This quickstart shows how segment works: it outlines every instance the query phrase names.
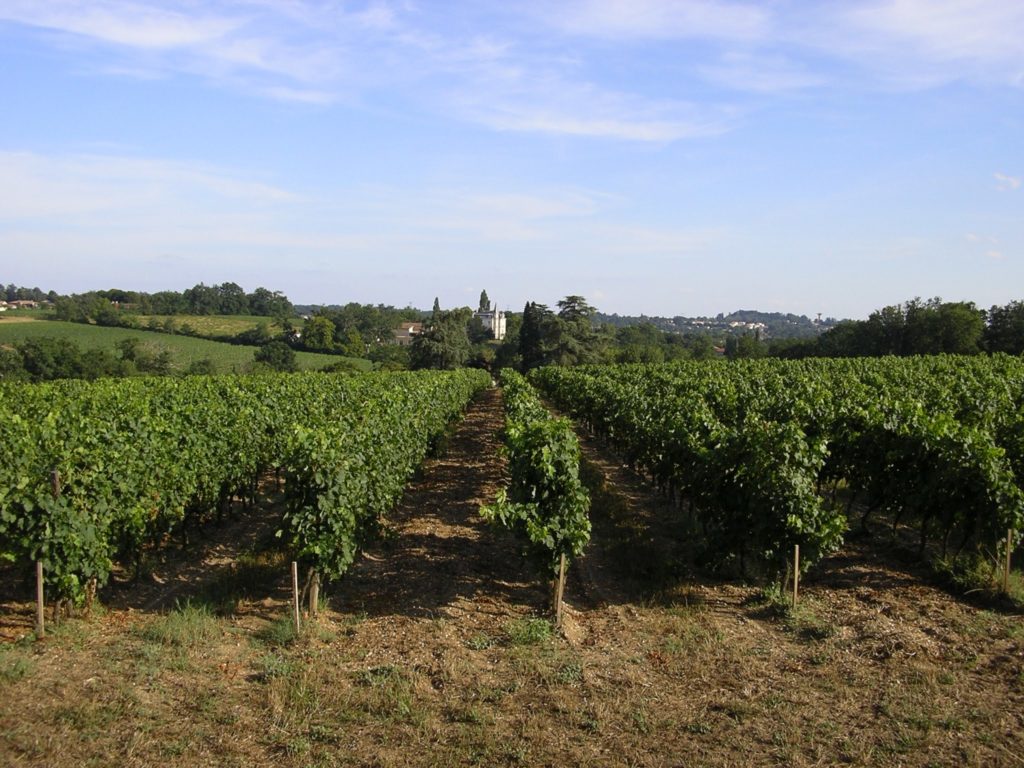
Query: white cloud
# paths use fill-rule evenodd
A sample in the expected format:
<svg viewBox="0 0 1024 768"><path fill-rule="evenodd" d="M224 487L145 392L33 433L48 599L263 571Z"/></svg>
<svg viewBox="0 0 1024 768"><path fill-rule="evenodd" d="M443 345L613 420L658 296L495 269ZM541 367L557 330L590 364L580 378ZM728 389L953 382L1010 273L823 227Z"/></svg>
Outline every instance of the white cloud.
<svg viewBox="0 0 1024 768"><path fill-rule="evenodd" d="M546 3L535 11L550 24L571 34L614 39L686 39L755 40L765 36L771 23L770 11L757 4L710 0L570 0L568 2Z"/></svg>
<svg viewBox="0 0 1024 768"><path fill-rule="evenodd" d="M98 0L87 3L50 0L45 2L12 0L0 6L0 19L92 38L104 42L136 48L161 50L206 45L220 41L240 26L242 21L225 16L177 12L119 0Z"/></svg>
<svg viewBox="0 0 1024 768"><path fill-rule="evenodd" d="M224 171L199 165L156 159L106 155L47 156L24 152L0 152L0 221L14 222L59 217L65 224L74 219L86 226L89 217L102 213L111 215L171 217L174 211L202 209L211 199L253 205L277 204L296 199L291 193L263 182L244 179Z"/></svg>
<svg viewBox="0 0 1024 768"><path fill-rule="evenodd" d="M733 90L769 94L800 90L825 84L827 79L821 74L810 71L779 55L763 55L741 52L727 52L717 62L699 67L701 74L710 81Z"/></svg>
<svg viewBox="0 0 1024 768"><path fill-rule="evenodd" d="M1007 175L1002 173L996 172L993 175L997 183L996 188L1000 191L1014 191L1021 187L1022 178Z"/></svg>
<svg viewBox="0 0 1024 768"><path fill-rule="evenodd" d="M572 0L530 6L532 14L557 31L581 39L589 38L625 45L653 41L699 42L708 49L687 51L696 61L696 69L713 82L732 88L768 93L818 84L823 78L837 79L840 71L849 66L883 86L917 89L935 87L954 81L1000 83L1024 88L1024 64L1020 41L1024 35L1024 3L1005 0L851 0L838 3L752 3L723 0ZM819 70L811 73L791 63L807 54L814 54ZM760 71L756 63L769 65Z"/></svg>
<svg viewBox="0 0 1024 768"><path fill-rule="evenodd" d="M349 50L372 21L359 15L336 11L331 6L296 3L268 3L257 0L199 5L182 0L161 6L129 0L99 0L87 3L56 0L45 2L17 0L0 5L0 19L48 31L53 41L75 43L71 50L77 54L89 45L108 61L99 71L151 78L164 74L184 73L273 98L324 103L326 92L336 89L340 79L353 69L349 61Z"/></svg>
<svg viewBox="0 0 1024 768"><path fill-rule="evenodd" d="M534 71L497 66L486 68L479 78L467 84L451 97L454 106L463 117L501 131L539 133L643 142L666 143L682 139L716 135L729 130L735 118L734 110L712 105L697 105L670 99L659 100L609 90L590 83L563 78L556 72Z"/></svg>
<svg viewBox="0 0 1024 768"><path fill-rule="evenodd" d="M908 89L932 88L956 81L1023 85L1024 65L1020 52L1020 40L1024 32L1024 3L1001 0L868 0L860 2L821 6L811 11L806 22L785 33L786 42L815 49L830 59L849 62L884 85Z"/></svg>
<svg viewBox="0 0 1024 768"><path fill-rule="evenodd" d="M418 275L429 265L430 279L441 285L455 278L480 282L494 277L496 267L514 263L517 270L555 269L583 252L594 269L614 276L626 258L633 274L660 275L681 259L697 258L721 236L717 232L642 226L614 214L624 201L592 190L564 187L532 189L340 187L311 195L281 188L227 169L115 154L62 156L0 152L0 249L11 261L60 280L60 290L80 290L108 283L154 290L210 278L251 280L288 290L290 286L273 281L285 259L288 275L341 274L377 287L377 295L367 288L366 300L388 298L378 293L382 269L403 276L388 284L401 289L403 303L425 285ZM307 292L315 279L302 284Z"/></svg>
<svg viewBox="0 0 1024 768"><path fill-rule="evenodd" d="M528 132L585 137L618 139L632 141L665 143L681 139L719 134L726 129L721 125L680 120L637 119L631 116L624 116L576 113L551 106L547 109L524 103L508 103L504 104L490 104L470 113L481 123L501 131Z"/></svg>
<svg viewBox="0 0 1024 768"><path fill-rule="evenodd" d="M730 101L748 94L775 95L836 83L843 76L868 73L873 83L923 89L955 80L1024 83L1024 67L1018 42L1024 35L1024 3L1001 0L861 0L832 4L761 3L736 0L568 0L556 3L524 0L525 4L479 3L455 16L439 5L370 0L340 3L329 0L165 0L8 0L0 3L0 20L44 30L41 40L64 47L79 71L152 79L184 74L262 98L309 105L351 104L383 92L414 101L420 108L504 131L663 143L727 132L743 111L702 85L687 91L696 80L727 89ZM609 63L622 69L613 79L606 78Z"/></svg>
<svg viewBox="0 0 1024 768"><path fill-rule="evenodd" d="M410 7L377 3L362 6L253 0L195 6L182 0L159 8L134 0L103 0L90 4L58 0L48 4L16 0L0 7L0 19L43 28L111 48L103 64L90 66L93 71L149 79L180 72L213 81L219 85L285 102L329 105L351 95L382 89L404 90L427 110L445 112L496 130L662 143L727 131L730 115L719 109L698 109L677 99L646 96L599 87L580 74L587 64L571 55L554 55L529 34L498 39L485 27L454 31L441 15ZM696 35L748 36L762 14L745 6L701 0L674 12L664 3L646 2L633 13L623 5L578 4L572 12L600 26L634 19L636 35L664 25Z"/></svg>
<svg viewBox="0 0 1024 768"><path fill-rule="evenodd" d="M338 95L332 91L289 87L289 86L272 85L261 89L260 92L278 101L301 103L315 105L329 105L338 101Z"/></svg>
<svg viewBox="0 0 1024 768"><path fill-rule="evenodd" d="M931 60L974 62L1016 61L1020 66L1021 52L1021 34L1024 29L1024 4L1005 0L877 0L848 8L840 17L854 30L862 31L871 37L888 44L908 46L920 56Z"/></svg>
<svg viewBox="0 0 1024 768"><path fill-rule="evenodd" d="M971 232L966 234L965 239L975 247L970 250L975 254L982 254L990 260L1001 261L1006 258L1002 242L999 238L991 235Z"/></svg>

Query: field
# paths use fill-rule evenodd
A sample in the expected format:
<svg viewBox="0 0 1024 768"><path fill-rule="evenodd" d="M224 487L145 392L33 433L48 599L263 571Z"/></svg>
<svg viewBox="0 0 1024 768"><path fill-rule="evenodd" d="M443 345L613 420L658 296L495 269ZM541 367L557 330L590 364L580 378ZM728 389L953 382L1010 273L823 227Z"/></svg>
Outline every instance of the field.
<svg viewBox="0 0 1024 768"><path fill-rule="evenodd" d="M138 315L137 319L141 325L145 326L154 321L162 325L169 319L179 328L185 325L191 326L199 337L230 337L255 328L264 323L268 325L272 335L280 334L281 326L271 317L248 315ZM300 318L295 318L291 321L295 327L301 328L304 321Z"/></svg>
<svg viewBox="0 0 1024 768"><path fill-rule="evenodd" d="M45 320L26 321L18 317L0 318L0 344L9 344L32 338L49 337L67 338L85 349L104 349L116 354L116 344L124 339L137 338L156 351L166 350L171 354L173 370L184 371L193 363L209 359L219 373L241 372L253 361L254 348L180 335L174 335L142 330L102 327L84 324ZM301 370L316 370L345 359L362 370L368 370L371 364L365 360L305 352L296 352L296 360Z"/></svg>
<svg viewBox="0 0 1024 768"><path fill-rule="evenodd" d="M200 544L181 552L176 543L150 555L137 584L124 572L102 596L105 609L65 623L40 643L31 643L30 586L4 578L0 622L0 751L9 765L331 766L506 765L662 766L703 765L1014 766L1024 760L1024 629L1019 602L974 602L939 589L914 554L886 533L849 540L808 574L796 611L751 585L686 567L673 509L598 440L582 434L584 477L594 499L592 544L570 571L565 632L555 632L546 618L548 590L520 558L517 543L503 531L485 525L477 512L508 480L498 441L502 423L501 394L491 389L476 402L436 458L429 460L378 538L343 579L327 586L322 613L296 637L290 625L288 562L275 535L284 506L272 478L265 477L259 512L205 528Z"/></svg>

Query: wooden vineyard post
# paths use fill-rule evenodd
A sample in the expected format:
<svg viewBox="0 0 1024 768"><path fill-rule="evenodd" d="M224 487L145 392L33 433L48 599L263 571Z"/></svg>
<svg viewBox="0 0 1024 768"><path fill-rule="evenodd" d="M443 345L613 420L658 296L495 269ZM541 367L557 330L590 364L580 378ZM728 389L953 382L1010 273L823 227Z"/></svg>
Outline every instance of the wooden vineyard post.
<svg viewBox="0 0 1024 768"><path fill-rule="evenodd" d="M559 571L555 595L555 620L556 628L561 628L563 615L563 600L566 570L566 561L565 554L561 553Z"/></svg>
<svg viewBox="0 0 1024 768"><path fill-rule="evenodd" d="M294 560L291 564L293 603L293 618L296 635L300 630L300 603L299 594L298 571L298 564Z"/></svg>
<svg viewBox="0 0 1024 768"><path fill-rule="evenodd" d="M43 589L42 572L42 561L37 561L37 623L41 629L45 629L43 620L38 614L39 606L43 604L44 597L42 594ZM59 498L62 490L61 485L61 476L59 470L55 469L50 472L51 490L52 495L55 500ZM55 599L54 604L54 613L53 618L54 626L58 626L60 622L62 606L62 599Z"/></svg>
<svg viewBox="0 0 1024 768"><path fill-rule="evenodd" d="M798 544L794 546L794 560L793 589L792 598L793 606L796 607L798 601L799 579L800 571L799 548Z"/></svg>
<svg viewBox="0 0 1024 768"><path fill-rule="evenodd" d="M310 574L309 609L310 618L315 618L318 614L319 591L320 581L319 572L313 569Z"/></svg>
<svg viewBox="0 0 1024 768"><path fill-rule="evenodd" d="M1012 529L1007 529L1003 578L1003 592L1009 595L1009 586L1011 565L1012 543Z"/></svg>
<svg viewBox="0 0 1024 768"><path fill-rule="evenodd" d="M39 559L36 563L36 626L35 630L37 639L43 639L45 636L45 613L44 590L44 581L43 562Z"/></svg>

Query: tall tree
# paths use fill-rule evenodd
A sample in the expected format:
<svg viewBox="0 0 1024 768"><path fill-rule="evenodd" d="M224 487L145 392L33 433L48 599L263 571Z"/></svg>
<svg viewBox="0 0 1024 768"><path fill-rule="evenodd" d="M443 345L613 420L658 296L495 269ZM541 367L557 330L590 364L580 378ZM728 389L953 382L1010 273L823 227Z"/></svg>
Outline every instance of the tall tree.
<svg viewBox="0 0 1024 768"><path fill-rule="evenodd" d="M479 301L479 312L487 312L491 310L491 304L486 290L482 290Z"/></svg>
<svg viewBox="0 0 1024 768"><path fill-rule="evenodd" d="M264 364L277 371L289 372L297 370L295 351L284 342L279 340L273 340L258 348L254 354L254 362Z"/></svg>
<svg viewBox="0 0 1024 768"><path fill-rule="evenodd" d="M993 306L988 312L988 325L984 337L986 348L991 352L1003 352L1015 355L1024 354L1024 301L1014 301L1004 306Z"/></svg>
<svg viewBox="0 0 1024 768"><path fill-rule="evenodd" d="M470 312L467 308L462 310L438 311L421 333L413 340L410 351L410 364L413 369L439 369L450 370L464 366L470 355L470 344L467 332L467 323Z"/></svg>
<svg viewBox="0 0 1024 768"><path fill-rule="evenodd" d="M280 321L291 317L294 313L294 307L285 295L279 291L271 291L263 287L257 287L254 292L247 297L250 312L255 315L272 317Z"/></svg>
<svg viewBox="0 0 1024 768"><path fill-rule="evenodd" d="M232 282L225 282L216 288L218 299L218 314L231 315L247 314L249 310L248 298L243 288L237 284Z"/></svg>
<svg viewBox="0 0 1024 768"><path fill-rule="evenodd" d="M548 332L554 317L546 305L528 302L524 308L519 334L519 352L520 364L524 372L548 363Z"/></svg>
<svg viewBox="0 0 1024 768"><path fill-rule="evenodd" d="M326 317L318 314L306 321L301 338L303 346L310 350L329 351L334 350L336 328L334 323Z"/></svg>
<svg viewBox="0 0 1024 768"><path fill-rule="evenodd" d="M575 365L595 361L598 356L598 339L594 331L592 319L596 311L582 296L570 295L559 301L558 323L551 326L549 332L554 362L559 365Z"/></svg>

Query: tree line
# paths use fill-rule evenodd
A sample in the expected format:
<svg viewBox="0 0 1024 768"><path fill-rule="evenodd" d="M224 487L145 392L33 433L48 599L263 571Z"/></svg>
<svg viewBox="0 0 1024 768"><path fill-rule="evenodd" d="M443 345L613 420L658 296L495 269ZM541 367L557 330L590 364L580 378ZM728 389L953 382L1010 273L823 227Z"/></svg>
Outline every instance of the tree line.
<svg viewBox="0 0 1024 768"><path fill-rule="evenodd" d="M524 372L545 365L567 366L589 363L640 362L659 362L682 359L707 359L716 353L711 340L704 334L681 334L662 331L649 323L624 327L595 323L597 311L583 296L570 295L557 302L557 310L536 302L527 302L521 314L509 313L506 317L506 334L499 344L494 342L490 330L484 327L469 308L443 311L437 303L421 334L416 337L411 345L409 361L411 367L448 369L466 366L492 369L513 368ZM486 298L486 291L481 298L481 308Z"/></svg>
<svg viewBox="0 0 1024 768"><path fill-rule="evenodd" d="M253 315L285 320L294 316L294 306L284 293L259 287L249 294L237 283L226 282L219 285L207 286L201 283L182 292L168 291L149 293L117 289L101 290L53 298L57 319L74 322L94 322L101 325L120 326L131 323L128 318L134 315Z"/></svg>
<svg viewBox="0 0 1024 768"><path fill-rule="evenodd" d="M64 338L41 337L27 340L0 348L0 381L49 381L59 379L81 379L116 378L140 375L167 375L171 373L171 356L166 350L154 349L134 337L119 341L114 351L103 349L83 349L71 340ZM191 373L212 373L212 362L198 365Z"/></svg>
<svg viewBox="0 0 1024 768"><path fill-rule="evenodd" d="M0 298L7 302L20 301L34 301L39 302L56 300L59 296L55 291L43 292L40 288L36 287L31 288L18 286L12 283L0 288Z"/></svg>
<svg viewBox="0 0 1024 768"><path fill-rule="evenodd" d="M1024 353L1024 301L1015 301L983 311L972 302L944 302L939 297L926 300L916 298L901 304L887 306L872 312L865 321L844 321L812 340L790 341L772 341L762 350L747 349L754 353L740 356L756 356L760 353L786 358L823 357L861 357L954 354L970 355L1001 352L1016 355Z"/></svg>

